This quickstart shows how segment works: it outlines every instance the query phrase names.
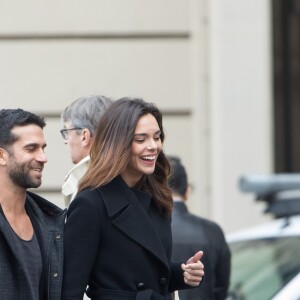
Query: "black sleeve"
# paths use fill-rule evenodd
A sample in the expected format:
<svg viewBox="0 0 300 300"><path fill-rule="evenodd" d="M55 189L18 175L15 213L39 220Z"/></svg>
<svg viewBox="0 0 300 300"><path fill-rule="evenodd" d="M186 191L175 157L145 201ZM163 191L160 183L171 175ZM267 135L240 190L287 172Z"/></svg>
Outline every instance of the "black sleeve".
<svg viewBox="0 0 300 300"><path fill-rule="evenodd" d="M170 270L171 272L169 287L169 292L173 292L177 290L187 289L192 288L192 286L185 284L184 280L183 271L181 267L181 264L187 262L171 262Z"/></svg>
<svg viewBox="0 0 300 300"><path fill-rule="evenodd" d="M100 241L100 211L97 202L101 201L92 201L96 197L90 197L88 191L77 196L71 204L68 210L67 219L65 226L64 243L64 272L62 294L62 300L82 300L88 283L89 277L95 261L98 252L98 248Z"/></svg>
<svg viewBox="0 0 300 300"><path fill-rule="evenodd" d="M217 225L216 225L219 229L215 231L219 233L216 234L217 240L218 245L216 246L218 250L217 262L216 263L215 282L214 295L216 300L222 300L226 299L230 281L231 258L231 255L229 247L225 239L224 234L221 228Z"/></svg>

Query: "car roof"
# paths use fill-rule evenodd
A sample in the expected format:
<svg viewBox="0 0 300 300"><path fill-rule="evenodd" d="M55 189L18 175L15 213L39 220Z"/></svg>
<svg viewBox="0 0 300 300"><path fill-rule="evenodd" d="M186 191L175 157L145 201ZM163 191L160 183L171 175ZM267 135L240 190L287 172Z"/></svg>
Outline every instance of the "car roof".
<svg viewBox="0 0 300 300"><path fill-rule="evenodd" d="M226 240L230 243L238 241L247 240L253 240L271 238L289 236L300 236L300 216L296 216L294 217L277 219L263 224L246 229L230 233L226 235Z"/></svg>

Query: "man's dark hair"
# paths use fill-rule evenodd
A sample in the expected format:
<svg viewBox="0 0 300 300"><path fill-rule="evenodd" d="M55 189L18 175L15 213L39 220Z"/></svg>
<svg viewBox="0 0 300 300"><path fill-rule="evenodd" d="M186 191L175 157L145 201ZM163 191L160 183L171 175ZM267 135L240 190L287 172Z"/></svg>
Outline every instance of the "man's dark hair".
<svg viewBox="0 0 300 300"><path fill-rule="evenodd" d="M188 183L187 174L185 169L181 162L180 158L175 156L167 156L168 159L171 167L171 174L168 180L168 182L169 186L173 193L175 193L181 196L184 196L186 192L188 187Z"/></svg>
<svg viewBox="0 0 300 300"><path fill-rule="evenodd" d="M30 112L19 109L0 109L0 147L3 148L8 149L11 145L17 141L19 137L15 135L11 132L13 128L25 126L30 125L36 125L43 129L46 125L44 118Z"/></svg>

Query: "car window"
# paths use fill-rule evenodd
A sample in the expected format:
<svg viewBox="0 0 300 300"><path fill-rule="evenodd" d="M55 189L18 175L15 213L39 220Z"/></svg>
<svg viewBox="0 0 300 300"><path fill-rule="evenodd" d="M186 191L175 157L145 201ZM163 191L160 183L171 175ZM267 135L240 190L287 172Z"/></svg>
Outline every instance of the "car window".
<svg viewBox="0 0 300 300"><path fill-rule="evenodd" d="M270 299L285 285L296 275L300 272L300 237L294 236L290 237L272 238L265 239L249 240L234 242L230 243L232 258L232 266L229 299L236 300L255 300L262 299L266 300Z"/></svg>

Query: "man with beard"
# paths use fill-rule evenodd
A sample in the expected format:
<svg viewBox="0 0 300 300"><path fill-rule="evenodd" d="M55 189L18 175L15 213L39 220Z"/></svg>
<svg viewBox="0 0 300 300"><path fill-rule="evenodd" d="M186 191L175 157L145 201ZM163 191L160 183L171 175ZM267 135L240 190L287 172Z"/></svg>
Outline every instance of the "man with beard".
<svg viewBox="0 0 300 300"><path fill-rule="evenodd" d="M43 168L47 160L44 150L46 146L43 131L45 124L43 118L21 109L0 109L0 176L1 180L0 189L0 299L11 300L17 299L22 300L60 300L63 265L63 230L65 214L61 209L36 194L27 191L28 188L36 188L40 186Z"/></svg>

